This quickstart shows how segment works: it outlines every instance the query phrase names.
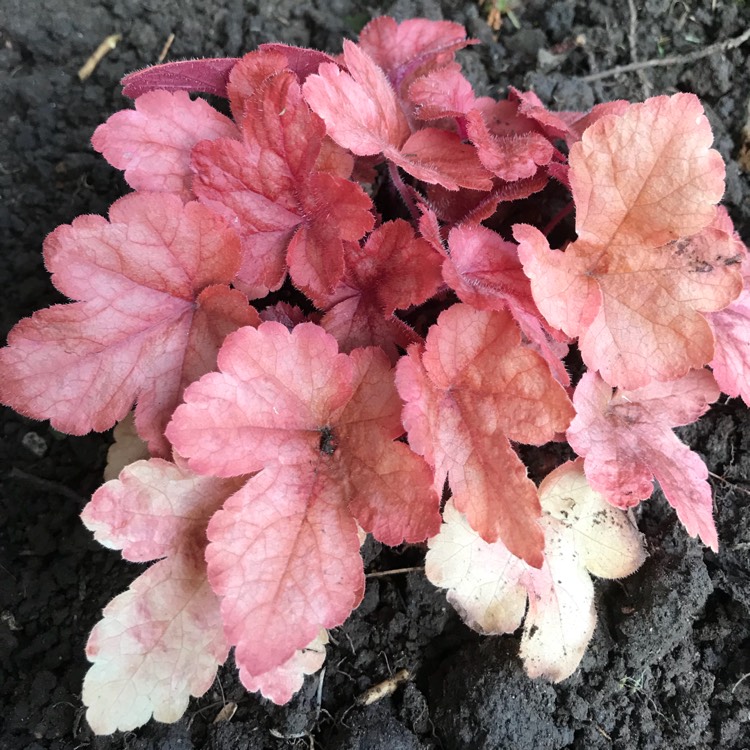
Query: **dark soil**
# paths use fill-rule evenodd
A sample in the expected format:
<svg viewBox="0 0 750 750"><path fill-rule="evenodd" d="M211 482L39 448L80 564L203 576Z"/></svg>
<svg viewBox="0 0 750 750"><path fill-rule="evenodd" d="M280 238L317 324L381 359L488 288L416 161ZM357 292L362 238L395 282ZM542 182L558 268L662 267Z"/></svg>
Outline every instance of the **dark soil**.
<svg viewBox="0 0 750 750"><path fill-rule="evenodd" d="M315 746L335 750L620 748L625 749L750 748L750 424L744 404L727 400L683 435L720 479L713 480L722 551L715 555L687 536L659 494L642 508L639 522L648 539L650 556L642 570L625 582L598 584L599 628L578 672L560 686L526 679L517 656L518 638L484 638L470 632L420 572L370 579L363 604L345 625L333 632L322 689L314 676L288 707L277 708L242 689L230 664L222 670L213 688L174 725L150 724L135 732L97 739L87 727L80 701L85 641L103 606L135 577L139 570L95 544L77 516L100 481L109 435L70 438L4 410L0 451L0 746L5 750L196 748L232 750ZM342 37L352 37L373 14L461 21L484 44L460 53L467 72L482 93L496 93L509 83L533 89L555 109L580 109L614 98L637 100L651 94L693 91L703 99L728 168L726 203L744 240L750 243L750 180L736 165L750 87L750 44L685 65L656 68L588 83L579 77L638 59L688 53L743 32L750 20L747 0L636 0L638 11L631 50L629 4L620 0L564 1L520 0L518 31L507 20L495 41L476 4L427 1L359 4L346 0L313 1L183 0L0 0L0 196L1 336L21 317L58 299L42 266L41 243L48 231L82 213L102 213L126 189L119 176L88 145L95 126L128 103L119 93L118 81L125 72L154 63L169 33L176 35L168 59L202 56L235 56L263 42L276 40L338 52ZM383 570L421 564L421 549L389 550L367 545L367 570ZM402 667L415 676L391 696L368 707L355 707L355 696ZM84 84L77 80L77 69L105 37L117 31L124 37ZM224 702L239 705L231 720L213 723Z"/></svg>

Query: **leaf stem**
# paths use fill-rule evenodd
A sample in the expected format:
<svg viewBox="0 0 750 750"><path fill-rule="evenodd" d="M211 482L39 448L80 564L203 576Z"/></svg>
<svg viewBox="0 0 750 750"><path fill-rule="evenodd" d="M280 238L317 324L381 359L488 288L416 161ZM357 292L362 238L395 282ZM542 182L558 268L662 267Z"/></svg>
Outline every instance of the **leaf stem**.
<svg viewBox="0 0 750 750"><path fill-rule="evenodd" d="M393 184L396 188L404 203L409 211L413 221L418 225L420 217L420 213L417 207L414 195L414 189L405 184L399 173L398 168L395 164L389 161L388 164L390 177Z"/></svg>

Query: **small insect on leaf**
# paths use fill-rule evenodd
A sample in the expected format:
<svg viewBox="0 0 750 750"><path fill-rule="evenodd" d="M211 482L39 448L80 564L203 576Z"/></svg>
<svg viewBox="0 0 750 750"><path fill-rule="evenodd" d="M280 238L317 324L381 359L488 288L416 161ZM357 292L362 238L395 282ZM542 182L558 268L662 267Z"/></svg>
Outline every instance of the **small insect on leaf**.
<svg viewBox="0 0 750 750"><path fill-rule="evenodd" d="M321 453L329 456L333 455L338 447L338 439L335 433L331 427L326 426L320 429L320 434L319 449Z"/></svg>

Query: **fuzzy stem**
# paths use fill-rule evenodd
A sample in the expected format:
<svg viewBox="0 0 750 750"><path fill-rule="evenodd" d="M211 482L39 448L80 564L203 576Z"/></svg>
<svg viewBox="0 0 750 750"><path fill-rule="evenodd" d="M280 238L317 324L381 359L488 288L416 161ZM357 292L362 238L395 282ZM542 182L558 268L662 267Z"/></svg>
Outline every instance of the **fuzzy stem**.
<svg viewBox="0 0 750 750"><path fill-rule="evenodd" d="M392 183L396 188L408 210L414 222L418 225L419 221L421 215L416 205L413 195L414 190L405 184L398 171L398 167L390 161L388 164L389 169L389 173Z"/></svg>

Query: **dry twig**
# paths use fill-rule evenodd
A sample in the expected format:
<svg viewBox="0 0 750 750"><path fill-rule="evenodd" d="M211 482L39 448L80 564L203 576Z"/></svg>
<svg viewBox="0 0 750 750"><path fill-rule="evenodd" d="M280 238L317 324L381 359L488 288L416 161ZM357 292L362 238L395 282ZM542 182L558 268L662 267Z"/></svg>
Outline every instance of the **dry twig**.
<svg viewBox="0 0 750 750"><path fill-rule="evenodd" d="M739 47L750 39L750 26L742 34L736 37L715 43L693 53L662 58L652 59L640 62L635 62L580 77L581 81L590 82L600 80L621 74L653 68L689 64L714 54Z"/></svg>
<svg viewBox="0 0 750 750"><path fill-rule="evenodd" d="M106 54L115 48L122 37L121 34L112 34L104 39L91 56L86 61L83 66L79 69L78 74L79 80L82 82L89 78Z"/></svg>

